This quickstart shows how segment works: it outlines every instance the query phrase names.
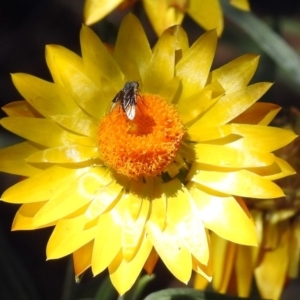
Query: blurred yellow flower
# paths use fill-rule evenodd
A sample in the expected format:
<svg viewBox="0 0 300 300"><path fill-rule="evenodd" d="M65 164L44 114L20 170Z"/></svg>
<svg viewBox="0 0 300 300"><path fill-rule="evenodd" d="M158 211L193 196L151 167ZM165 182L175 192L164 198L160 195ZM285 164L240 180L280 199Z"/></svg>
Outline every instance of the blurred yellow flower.
<svg viewBox="0 0 300 300"><path fill-rule="evenodd" d="M297 278L299 274L300 252L300 192L299 185L300 179L299 175L300 167L299 161L300 149L300 139L298 138L287 146L277 151L278 156L287 160L294 165L298 174L290 178L283 178L278 182L285 192L287 196L283 198L259 200L247 199L246 204L255 220L258 236L258 247L248 247L243 245L235 244L229 241L225 240L213 233L211 235L212 258L214 263L214 275L212 285L215 290L222 293L236 294L240 297L248 297L251 291L253 280L255 280L258 290L262 298L269 299L279 300L283 290L290 278ZM300 133L300 112L292 108L293 115L288 115L288 120L293 120L296 116L295 126L288 126L293 129L296 133ZM207 285L207 281L196 274L195 281L195 287L199 289L204 289ZM277 122L285 118L276 119ZM287 127L285 123L283 127Z"/></svg>
<svg viewBox="0 0 300 300"><path fill-rule="evenodd" d="M257 238L254 222L241 197L261 198L265 199L283 197L283 192L272 180L294 174L292 167L271 152L292 141L297 136L291 131L267 126L280 109L275 105L256 101L272 86L265 82L248 85L257 67L258 57L254 55L245 55L215 70L210 72L218 38L215 31L207 32L189 47L186 33L178 26L166 30L151 50L143 28L135 16L129 15L122 22L114 49L110 51L88 27L83 27L80 35L82 58L61 46L52 45L47 47L46 58L54 84L26 74L13 74L13 82L26 101L13 102L3 108L9 117L1 119L2 126L25 139L22 143L1 150L0 171L29 177L5 191L2 197L3 201L22 204L13 222L13 230L26 230L55 226L47 247L47 259L54 259L73 253L76 276L90 267L95 276L107 268L112 281L120 295L130 289L143 268L151 275L159 256L176 278L187 284L193 269L210 281L212 270L208 229L230 241L246 245L257 245Z"/></svg>
<svg viewBox="0 0 300 300"><path fill-rule="evenodd" d="M181 24L186 12L197 23L206 30L216 29L219 36L223 30L223 16L222 9L220 5L220 0L142 0L144 8L156 33L159 35L166 29L177 24ZM137 0L86 0L84 8L84 20L85 24L90 25L100 20L112 11L119 6L121 8L137 2ZM250 9L248 0L229 0L229 3L239 9L249 11Z"/></svg>

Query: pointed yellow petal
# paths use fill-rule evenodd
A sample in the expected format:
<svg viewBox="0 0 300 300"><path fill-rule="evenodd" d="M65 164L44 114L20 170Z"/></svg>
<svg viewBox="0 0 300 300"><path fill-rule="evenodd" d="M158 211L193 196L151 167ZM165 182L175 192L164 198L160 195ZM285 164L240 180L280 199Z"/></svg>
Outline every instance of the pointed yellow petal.
<svg viewBox="0 0 300 300"><path fill-rule="evenodd" d="M15 216L12 227L12 230L30 230L39 228L40 227L36 227L33 223L33 218L36 213L41 209L46 202L45 200L44 202L30 203L24 204L20 207Z"/></svg>
<svg viewBox="0 0 300 300"><path fill-rule="evenodd" d="M2 109L8 116L13 117L13 116L18 117L41 117L41 115L30 105L25 101L23 100L21 101L16 101L9 103L2 107Z"/></svg>
<svg viewBox="0 0 300 300"><path fill-rule="evenodd" d="M3 201L14 203L22 203L39 202L50 199L55 193L63 188L64 189L66 185L69 186L69 182L75 179L75 178L88 171L88 169L71 169L63 168L58 166L54 166L34 176L20 182L11 187L4 192L2 196Z"/></svg>
<svg viewBox="0 0 300 300"><path fill-rule="evenodd" d="M58 222L48 242L46 251L47 255L47 259L54 259L62 257L67 255L77 250L95 238L97 226L94 226L88 229L84 229L84 226L87 220L83 216L79 216L79 217L71 219L61 220Z"/></svg>
<svg viewBox="0 0 300 300"><path fill-rule="evenodd" d="M176 50L178 50L178 41L177 39L179 30L175 27L176 28L171 28L163 33L154 47L153 54L150 61L147 71L143 79L143 86L145 91L150 93L157 94L164 86L167 83L174 77L174 73L175 61ZM157 80L153 80L154 77Z"/></svg>
<svg viewBox="0 0 300 300"><path fill-rule="evenodd" d="M57 58L67 61L72 62L73 65L75 69L80 69L78 70L84 71L84 67L83 63L82 58L73 52L61 46L57 45L47 45L46 48L46 60L47 64L52 76L54 83L63 87L65 86L63 78L57 63Z"/></svg>
<svg viewBox="0 0 300 300"><path fill-rule="evenodd" d="M144 231L144 226L147 220L149 212L149 207L150 205L148 199L143 199L133 194L128 194L128 209L124 211L124 223L122 233L122 251L123 257L126 261L130 261L134 258L137 253L139 249L139 245L141 241L142 235ZM138 216L135 215L138 214Z"/></svg>
<svg viewBox="0 0 300 300"><path fill-rule="evenodd" d="M74 271L76 276L78 276L88 269L89 268L91 264L91 260L93 247L93 241L91 241L77 250L73 253L73 257Z"/></svg>
<svg viewBox="0 0 300 300"><path fill-rule="evenodd" d="M27 157L39 150L34 145L27 142L23 142L6 148L0 149L0 158L1 156L0 165L0 171L3 172L29 177L41 172L41 170L27 163L25 160Z"/></svg>
<svg viewBox="0 0 300 300"><path fill-rule="evenodd" d="M257 238L255 225L248 211L245 212L245 207L242 207L236 199L232 197L219 197L211 195L202 190L196 184L190 183L186 186L193 197L193 198L205 227L213 231L223 238L236 243L247 245L257 245Z"/></svg>
<svg viewBox="0 0 300 300"><path fill-rule="evenodd" d="M48 56L55 57L51 63L51 68L55 70L55 76L59 76L60 81L71 96L79 105L85 111L97 119L103 116L106 112L110 101L115 95L115 91L111 85L104 90L100 86L93 82L86 72L81 58L76 56L72 52L70 53L62 47L54 46L48 46L47 50Z"/></svg>
<svg viewBox="0 0 300 300"><path fill-rule="evenodd" d="M216 31L211 31L202 35L187 51L182 58L178 63L176 67L176 75L182 79L187 90L187 94L190 95L199 92L205 85L207 81L209 73L212 63L215 52L217 40Z"/></svg>
<svg viewBox="0 0 300 300"><path fill-rule="evenodd" d="M160 36L164 30L172 26L177 24L181 24L184 16L184 11L186 7L178 8L177 5L171 6L168 1L164 0L143 0L144 8L149 19L157 35Z"/></svg>
<svg viewBox="0 0 300 300"><path fill-rule="evenodd" d="M195 151L197 156L196 161L202 163L222 167L234 168L261 167L271 165L274 161L274 155L271 153L267 153L255 151L242 151L223 145L196 144L195 147Z"/></svg>
<svg viewBox="0 0 300 300"><path fill-rule="evenodd" d="M177 235L175 229L168 225L162 233L159 228L153 223L148 222L147 225L149 236L157 252L164 263L173 275L179 280L186 283L190 280L192 267L191 253L186 247L181 240Z"/></svg>
<svg viewBox="0 0 300 300"><path fill-rule="evenodd" d="M163 185L163 190L167 197L167 221L168 225L175 229L177 234L182 240L187 248L200 263L207 265L209 257L208 243L206 233L203 225L199 217L197 209L193 206L192 199L187 191L178 179L175 179L170 182Z"/></svg>
<svg viewBox="0 0 300 300"><path fill-rule="evenodd" d="M206 30L216 29L219 36L223 30L223 19L222 12L219 0L190 0L188 8L188 14L201 26Z"/></svg>
<svg viewBox="0 0 300 300"><path fill-rule="evenodd" d="M109 266L109 271L111 280L113 284L121 296L132 287L141 271L152 249L152 245L148 237L145 234L142 240L141 245L135 257L129 262L119 257Z"/></svg>
<svg viewBox="0 0 300 300"><path fill-rule="evenodd" d="M130 80L139 81L141 75L143 76L148 67L152 54L148 39L141 24L135 15L129 14L123 20L120 27L115 47L114 56L124 72ZM136 69L133 71L130 65L131 62L135 62L137 70ZM131 33L134 29L134 34Z"/></svg>
<svg viewBox="0 0 300 300"><path fill-rule="evenodd" d="M270 103L258 102L256 103L255 103L245 111L230 122L235 123L239 123L252 124L265 125L267 126L271 122L281 109L278 105Z"/></svg>
<svg viewBox="0 0 300 300"><path fill-rule="evenodd" d="M258 125L238 124L231 124L232 128L232 133L240 135L245 138L240 139L230 145L237 148L250 149L260 149L266 152L271 152L283 147L295 139L297 136L296 134L289 130L278 128Z"/></svg>
<svg viewBox="0 0 300 300"><path fill-rule="evenodd" d="M235 195L244 197L257 198L262 198L262 199L283 197L284 194L280 187L274 183L260 176L246 170L241 170L234 172L229 172L201 171L197 174L193 176L191 180L210 188L216 191L222 192L229 195Z"/></svg>
<svg viewBox="0 0 300 300"><path fill-rule="evenodd" d="M98 189L102 187L102 182L106 172L103 168L93 168L88 172L84 173L79 176L74 178L70 178L67 184L61 184L58 191L52 196L48 202L35 216L35 224L40 225L58 220L70 214L83 207L89 203L93 200Z"/></svg>
<svg viewBox="0 0 300 300"><path fill-rule="evenodd" d="M220 83L226 92L229 93L245 88L250 81L254 74L257 68L259 59L258 55L251 54L247 54L235 59L219 68L211 72L210 82L217 81Z"/></svg>
<svg viewBox="0 0 300 300"><path fill-rule="evenodd" d="M213 127L213 125L222 125L227 123L239 115L252 105L270 88L271 84L269 83L256 83L240 90L229 93L222 97L220 99L205 115L196 122L197 126ZM233 102L234 104L234 109L231 109Z"/></svg>
<svg viewBox="0 0 300 300"><path fill-rule="evenodd" d="M99 217L98 226L95 238L94 245L92 260L92 271L94 275L98 274L108 267L112 261L121 250L121 236L122 228L119 224L114 221L113 215L113 211L104 214Z"/></svg>
<svg viewBox="0 0 300 300"><path fill-rule="evenodd" d="M123 0L111 0L109 1L105 0L87 0L85 1L84 12L84 20L85 24L90 25L100 20L108 14L118 6Z"/></svg>
<svg viewBox="0 0 300 300"><path fill-rule="evenodd" d="M64 130L53 121L48 119L36 118L12 117L8 117L0 120L1 125L8 130L24 138L41 145L48 147L57 147L70 144L78 144L88 146L94 146L94 141L90 138L76 135L68 132Z"/></svg>
<svg viewBox="0 0 300 300"><path fill-rule="evenodd" d="M100 84L100 78L105 77L117 87L122 85L124 77L119 67L114 59L107 49L107 47L103 44L99 38L91 29L86 26L83 26L80 33L80 41L83 60L84 65L86 72L89 76L96 84Z"/></svg>
<svg viewBox="0 0 300 300"><path fill-rule="evenodd" d="M82 111L75 102L74 100L66 90L59 86L50 82L45 81L36 77L26 74L21 73L12 74L12 79L14 84L20 93L41 115L45 116L49 116L59 114L63 114L81 117L84 115Z"/></svg>

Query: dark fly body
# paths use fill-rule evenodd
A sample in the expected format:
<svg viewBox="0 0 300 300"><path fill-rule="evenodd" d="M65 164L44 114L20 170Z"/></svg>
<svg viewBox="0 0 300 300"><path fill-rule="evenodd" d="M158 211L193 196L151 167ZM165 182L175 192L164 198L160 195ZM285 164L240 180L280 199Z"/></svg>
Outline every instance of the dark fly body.
<svg viewBox="0 0 300 300"><path fill-rule="evenodd" d="M126 82L122 90L121 89L112 101L112 105L111 110L114 108L117 103L121 103L120 104L123 110L126 114L128 118L128 119L133 120L135 116L136 112L137 100L137 93L138 95L139 86L138 82L132 81L128 82Z"/></svg>

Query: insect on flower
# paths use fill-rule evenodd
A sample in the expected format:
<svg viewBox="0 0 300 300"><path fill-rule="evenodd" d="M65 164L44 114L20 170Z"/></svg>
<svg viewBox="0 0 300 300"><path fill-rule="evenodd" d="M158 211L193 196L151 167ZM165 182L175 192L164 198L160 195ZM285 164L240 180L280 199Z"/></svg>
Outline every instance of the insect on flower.
<svg viewBox="0 0 300 300"><path fill-rule="evenodd" d="M112 101L112 106L110 111L112 111L116 104L119 103L126 114L128 118L128 119L133 120L135 116L137 103L137 96L139 88L139 86L138 82L132 81L128 82L126 82L122 90L119 91Z"/></svg>

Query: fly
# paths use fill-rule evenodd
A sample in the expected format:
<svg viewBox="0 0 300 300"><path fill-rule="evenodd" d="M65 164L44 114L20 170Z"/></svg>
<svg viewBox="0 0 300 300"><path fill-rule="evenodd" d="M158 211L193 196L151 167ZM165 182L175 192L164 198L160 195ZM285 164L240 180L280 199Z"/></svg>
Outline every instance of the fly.
<svg viewBox="0 0 300 300"><path fill-rule="evenodd" d="M119 91L112 101L112 105L111 110L112 111L116 104L119 103L129 119L132 120L135 118L137 102L137 98L139 87L139 86L138 82L132 81L128 82L126 82L122 90Z"/></svg>

